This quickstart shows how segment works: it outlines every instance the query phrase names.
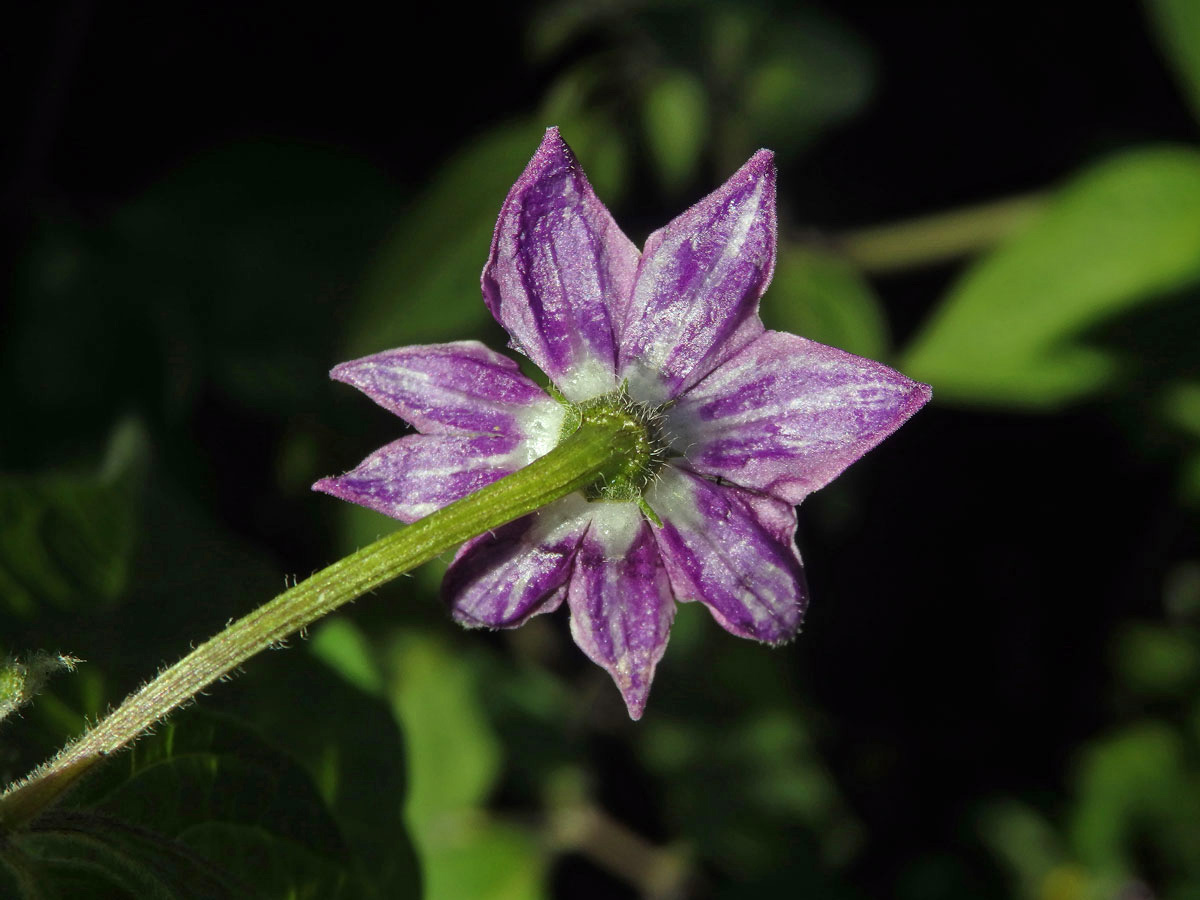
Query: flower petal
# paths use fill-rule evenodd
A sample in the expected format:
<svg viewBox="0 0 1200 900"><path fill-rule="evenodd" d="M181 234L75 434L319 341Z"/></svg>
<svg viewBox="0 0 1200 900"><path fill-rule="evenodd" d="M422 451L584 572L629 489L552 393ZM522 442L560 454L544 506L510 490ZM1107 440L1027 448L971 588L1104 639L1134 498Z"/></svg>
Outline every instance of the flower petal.
<svg viewBox="0 0 1200 900"><path fill-rule="evenodd" d="M776 242L775 175L772 153L762 149L720 188L648 238L629 303L620 318L618 373L629 380L632 396L654 404L677 396L763 331L757 312L759 299L770 281L774 266Z"/></svg>
<svg viewBox="0 0 1200 900"><path fill-rule="evenodd" d="M490 311L509 333L514 347L529 356L571 400L582 400L616 388L614 334L610 302L624 300L630 293L639 253L595 195L575 156L555 128L551 128L502 207L482 280L483 296Z"/></svg>
<svg viewBox="0 0 1200 900"><path fill-rule="evenodd" d="M784 642L797 634L807 600L802 567L794 539L796 520L794 507L772 498L712 482L677 467L666 466L645 498L663 522L663 527L654 530L677 600L701 600L721 626L736 635L770 643Z"/></svg>
<svg viewBox="0 0 1200 900"><path fill-rule="evenodd" d="M824 485L892 433L930 398L930 389L881 364L791 334L766 332L684 394L667 413L667 427L678 447L685 447L689 466L703 474L723 477L738 485L767 493L794 505Z"/></svg>
<svg viewBox="0 0 1200 900"><path fill-rule="evenodd" d="M375 510L407 523L411 523L523 466L525 453L518 438L510 435L437 435L410 435L393 442L372 453L355 469L341 476L321 479L313 485L313 489Z"/></svg>
<svg viewBox="0 0 1200 900"><path fill-rule="evenodd" d="M621 692L632 720L641 718L656 667L664 654L675 609L669 580L650 527L635 503L595 503L592 521L578 549L567 597L571 612L570 627L574 639L587 656L610 673Z"/></svg>
<svg viewBox="0 0 1200 900"><path fill-rule="evenodd" d="M534 382L522 374L514 361L473 340L460 342L402 347L338 365L331 372L331 377L358 388L376 402L426 433L504 434L525 437L534 448L528 462L548 451L558 439L563 413L561 406Z"/></svg>
<svg viewBox="0 0 1200 900"><path fill-rule="evenodd" d="M573 494L534 513L465 543L446 572L442 590L456 620L468 627L506 628L519 626L533 615L551 611L561 605L577 549L590 521L589 505L581 494Z"/></svg>

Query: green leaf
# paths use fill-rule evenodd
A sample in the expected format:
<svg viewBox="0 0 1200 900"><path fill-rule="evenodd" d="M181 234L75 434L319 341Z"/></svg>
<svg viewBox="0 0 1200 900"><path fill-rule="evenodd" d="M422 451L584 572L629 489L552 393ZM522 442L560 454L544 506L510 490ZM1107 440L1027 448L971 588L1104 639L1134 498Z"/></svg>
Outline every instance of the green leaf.
<svg viewBox="0 0 1200 900"><path fill-rule="evenodd" d="M762 301L762 315L768 327L790 332L873 359L881 359L887 357L889 344L888 327L877 296L869 284L851 264L832 254L784 242L780 247L773 281Z"/></svg>
<svg viewBox="0 0 1200 900"><path fill-rule="evenodd" d="M501 749L480 705L472 667L436 638L420 633L396 635L385 657L391 676L390 695L395 712L404 725L409 748L411 786L407 806L408 817L419 840L430 835L440 817L473 809L482 804L500 771Z"/></svg>
<svg viewBox="0 0 1200 900"><path fill-rule="evenodd" d="M117 900L231 900L236 896L254 895L249 888L180 844L109 818L75 814L50 815L38 829L11 836L0 854L3 862L15 876L11 891L2 895L17 900L67 900L77 897Z"/></svg>
<svg viewBox="0 0 1200 900"><path fill-rule="evenodd" d="M522 900L541 896L545 865L542 850L531 835L492 820L482 808L500 772L503 751L480 705L478 671L468 659L457 656L442 641L414 630L394 637L385 650L392 703L406 733L410 765L410 791L406 815L423 863L426 900L456 900L466 896L482 900Z"/></svg>
<svg viewBox="0 0 1200 900"><path fill-rule="evenodd" d="M385 689L383 678L374 659L373 651L364 635L354 624L344 617L338 616L321 624L311 642L312 652L347 681L365 693L374 696L383 696Z"/></svg>
<svg viewBox="0 0 1200 900"><path fill-rule="evenodd" d="M192 711L179 715L98 772L70 797L72 808L50 810L18 834L9 835L3 853L23 898L111 897L116 898L280 898L356 898L364 895L353 877L343 838L308 778L292 761L228 719Z"/></svg>
<svg viewBox="0 0 1200 900"><path fill-rule="evenodd" d="M485 820L451 823L451 833L440 840L437 850L424 856L426 867L426 900L466 898L481 900L537 900L545 895L543 884L545 873L544 851L534 833Z"/></svg>
<svg viewBox="0 0 1200 900"><path fill-rule="evenodd" d="M118 427L111 438L106 459L97 472L81 474L0 475L0 608L19 618L30 618L46 605L60 610L91 609L114 602L125 588L133 549L141 479L145 468L145 437L139 424L128 422Z"/></svg>
<svg viewBox="0 0 1200 900"><path fill-rule="evenodd" d="M1185 749L1180 735L1163 723L1149 722L1128 729L1091 744L1078 766L1078 799L1070 824L1071 841L1077 858L1110 882L1134 874L1140 846L1155 846L1163 856L1163 862L1199 873L1194 823L1200 818L1200 792L1185 767Z"/></svg>
<svg viewBox="0 0 1200 900"><path fill-rule="evenodd" d="M253 686L230 694L225 707L232 710L303 767L316 786L351 851L362 899L391 900L420 896L420 877L415 851L404 824L406 750L391 710L383 698L384 681L367 639L347 617L338 616L320 625L311 640L282 653L269 654L249 665Z"/></svg>
<svg viewBox="0 0 1200 900"><path fill-rule="evenodd" d="M1174 71L1196 115L1200 119L1200 5L1193 0L1146 0L1147 10L1163 52Z"/></svg>
<svg viewBox="0 0 1200 900"><path fill-rule="evenodd" d="M694 178L704 146L708 124L708 102L704 86L696 76L684 69L671 69L660 74L646 89L642 96L642 119L649 150L663 184L671 191L677 191Z"/></svg>
<svg viewBox="0 0 1200 900"><path fill-rule="evenodd" d="M1031 226L971 268L951 290L899 365L909 376L931 383L941 400L1046 409L1055 408L1100 389L1120 374L1115 357L1076 341L1082 331L1116 315L1171 294L1200 277L1200 152L1179 148L1156 148L1131 151L1096 165L1063 188Z"/></svg>

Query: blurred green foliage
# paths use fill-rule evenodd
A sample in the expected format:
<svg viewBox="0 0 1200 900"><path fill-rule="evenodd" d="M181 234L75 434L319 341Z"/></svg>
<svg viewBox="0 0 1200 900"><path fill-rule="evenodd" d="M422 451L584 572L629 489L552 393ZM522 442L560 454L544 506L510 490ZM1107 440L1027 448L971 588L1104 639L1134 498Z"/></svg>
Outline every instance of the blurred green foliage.
<svg viewBox="0 0 1200 900"><path fill-rule="evenodd" d="M280 141L238 142L189 158L104 219L48 215L36 226L15 284L0 360L13 427L0 434L0 580L0 655L52 647L90 660L5 724L0 774L16 778L171 657L276 591L286 566L258 545L279 533L301 545L301 569L371 541L394 523L360 508L308 499L307 485L400 433L399 423L324 380L331 363L396 345L478 337L497 347L504 339L479 300L478 280L499 204L548 123L561 126L605 203L671 211L711 188L760 146L772 146L785 173L867 107L878 78L871 50L846 27L817 11L711 0L602 4L574 1L542 5L527 25L529 53L552 73L534 109L503 110L411 193L343 151ZM444 559L362 601L162 726L30 829L0 842L0 895L16 897L336 897L519 900L552 896L564 869L584 864L646 897L870 896L878 883L863 867L878 847L857 767L887 769L890 755L846 722L831 721L797 675L797 655L732 641L695 604L681 609L646 721L631 725L605 676L573 655L562 628L542 619L502 636L460 632L447 625L436 596ZM1177 327L1182 351L1152 359L1136 347L1135 317L1193 305L1200 289L1200 151L1190 147L1126 147L1064 177L1038 212L966 264L909 339L883 283L834 240L795 228L786 185L776 275L762 308L767 325L897 364L934 386L938 407L1036 412L1101 407L1106 420L1151 433L1179 482L1178 503L1200 509L1200 380L1194 334ZM921 846L894 887L898 896L1073 898L1198 896L1200 877L1200 555L1193 544L1167 581L1158 618L1126 616L1113 638L1108 683L1094 685L1108 723L1072 754L1069 785L1019 785L1002 797L963 797L953 849ZM1200 110L1200 18L1189 0L1148 0L1148 14L1185 92ZM836 534L878 514L854 484L811 515ZM265 513L221 479L238 468L267 475L282 504ZM196 439L214 408L247 428L228 442ZM1103 406L1123 391L1146 395L1136 417ZM947 517L986 515L967 500ZM863 614L846 596L839 615Z"/></svg>
<svg viewBox="0 0 1200 900"><path fill-rule="evenodd" d="M1182 89L1191 103L1196 115L1200 119L1200 8L1190 0L1145 0L1150 20L1157 33L1166 62L1174 69Z"/></svg>
<svg viewBox="0 0 1200 900"><path fill-rule="evenodd" d="M873 359L888 358L890 351L888 325L878 297L865 277L849 262L829 252L796 244L785 243L780 246L772 288L762 300L762 316L768 327L793 333Z"/></svg>
<svg viewBox="0 0 1200 900"><path fill-rule="evenodd" d="M938 386L940 397L953 401L1052 409L1102 389L1121 372L1121 360L1077 340L1086 328L1138 305L1154 302L1200 279L1200 150L1172 148L1132 150L1078 175L1048 201L1046 210L1033 224L973 266L943 300L938 311L908 350L901 365L914 376Z"/></svg>
<svg viewBox="0 0 1200 900"><path fill-rule="evenodd" d="M43 606L69 610L81 604L96 605L118 601L126 587L135 537L140 480L145 470L145 437L137 423L128 420L113 434L104 463L93 473L0 476L0 598L11 617L30 618Z"/></svg>

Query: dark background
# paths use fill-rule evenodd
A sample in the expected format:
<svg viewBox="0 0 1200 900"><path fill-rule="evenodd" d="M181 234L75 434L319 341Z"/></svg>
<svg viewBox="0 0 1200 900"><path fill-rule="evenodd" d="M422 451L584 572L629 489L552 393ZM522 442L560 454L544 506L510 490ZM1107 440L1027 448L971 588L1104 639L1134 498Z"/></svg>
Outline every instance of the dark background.
<svg viewBox="0 0 1200 900"><path fill-rule="evenodd" d="M746 647L698 620L677 659L672 646L643 724L631 726L573 649L561 620L536 638L455 633L424 581L422 597L392 586L345 614L369 633L411 626L502 673L528 652L586 708L558 730L553 713L531 723L479 687L504 764L480 802L497 815L522 818L555 805L537 782L539 765L579 772L594 803L653 845L689 847L689 896L721 896L805 886L817 896L1051 896L1101 895L1145 885L1167 897L1194 886L1195 809L1194 622L1163 601L1172 584L1195 592L1197 508L1180 495L1179 467L1194 446L1162 423L1147 400L1169 375L1196 373L1193 287L1154 315L1097 321L1090 338L1147 362L1122 382L1047 412L938 398L853 472L802 507L799 538L814 598L802 637L783 652ZM387 415L323 379L328 366L365 349L348 336L375 266L450 157L515 121L545 127L546 95L585 57L613 60L645 40L686 69L698 4L629 7L539 55L527 49L546 5L428 6L383 16L369 6L78 3L28 9L3 40L10 103L2 155L5 301L0 317L4 419L0 463L13 480L96 466L118 421L135 421L152 460L128 542L131 572L98 608L50 604L43 615L11 615L0 648L77 651L101 672L109 700L278 587L279 575L313 571L385 524L347 524L332 502L305 489L399 433ZM800 8L757 4L747 27L752 60L768 22L808 14L852 36L868 61L872 89L780 155L780 196L787 233L820 245L854 229L1055 186L1104 155L1150 142L1195 143L1196 126L1141 5L1116 2L1082 15L1072 3L883 4L845 2ZM1176 730L1186 799L1170 810L1133 810L1108 851L1087 842L1089 751L1150 720ZM656 755L656 716L697 752L761 707L774 711L805 737L778 750L781 771L810 766L823 802L775 805L759 758L732 745L676 769ZM629 126L617 218L636 242L727 176L726 148L706 143L688 177L669 188L648 161L647 138ZM886 322L895 363L970 261L957 259L894 271L865 271ZM629 880L584 851L551 856L544 882L552 896L624 896ZM1015 803L1046 827L1029 840L1053 861L1038 869L1031 851L1008 855L991 811ZM632 65L622 91L608 84L595 102L613 121L634 122L645 72ZM502 337L473 310L479 294L462 297L467 333L421 323L410 340ZM1124 654L1177 654L1180 680L1148 689ZM21 744L36 717L5 726L19 764L35 760L49 725ZM695 795L759 791L764 805L697 811ZM202 706L271 680L273 658ZM474 216L494 217L504 188L462 200ZM275 575L237 583L247 553ZM182 507L191 518L160 530L147 523ZM502 185L516 178L521 162L488 176ZM135 595L165 569L175 580ZM473 279L487 250L481 242L469 260ZM845 848L829 847L836 828L850 829ZM736 833L705 832L710 814ZM396 303L409 305L399 262ZM770 138L743 128L750 149Z"/></svg>

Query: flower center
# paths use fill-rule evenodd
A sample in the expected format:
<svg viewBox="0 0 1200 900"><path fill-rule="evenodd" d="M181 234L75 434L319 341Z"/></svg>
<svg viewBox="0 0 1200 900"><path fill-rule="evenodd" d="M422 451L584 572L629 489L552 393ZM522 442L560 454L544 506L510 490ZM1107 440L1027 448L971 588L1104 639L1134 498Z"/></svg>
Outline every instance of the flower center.
<svg viewBox="0 0 1200 900"><path fill-rule="evenodd" d="M616 391L595 397L577 404L562 400L567 410L559 440L561 441L586 423L620 427L613 444L617 459L605 477L585 490L585 496L591 501L640 502L645 490L653 480L669 455L669 444L662 427L664 417L661 409L633 400L623 386Z"/></svg>

